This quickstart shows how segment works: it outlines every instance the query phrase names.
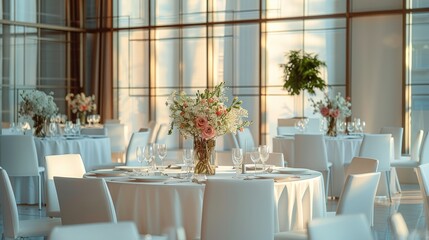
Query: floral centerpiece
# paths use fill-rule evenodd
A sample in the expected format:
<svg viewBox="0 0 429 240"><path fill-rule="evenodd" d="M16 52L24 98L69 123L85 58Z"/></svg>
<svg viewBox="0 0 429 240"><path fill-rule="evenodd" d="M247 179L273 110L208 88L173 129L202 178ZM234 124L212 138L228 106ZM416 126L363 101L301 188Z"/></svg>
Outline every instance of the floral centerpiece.
<svg viewBox="0 0 429 240"><path fill-rule="evenodd" d="M230 106L225 106L228 101L224 91L225 89L223 82L215 86L212 90L207 89L203 92L196 91L196 97L191 97L182 92L173 91L166 103L169 108L171 121L169 132L170 135L175 127L178 129L181 135L185 138L194 138L194 152L198 161L195 167L195 173L200 174L200 173L213 175L215 172L214 168L210 164L210 158L215 146L215 138L223 135L227 133L235 133L245 127L250 125L250 122L243 119L248 117L248 111L241 107L242 102L235 96Z"/></svg>
<svg viewBox="0 0 429 240"><path fill-rule="evenodd" d="M82 124L85 123L86 115L87 113L92 112L97 110L97 106L95 102L95 95L90 96L86 96L83 92L79 94L68 93L65 98L65 99L69 105L69 106L73 113L77 114L77 116Z"/></svg>
<svg viewBox="0 0 429 240"><path fill-rule="evenodd" d="M26 91L21 93L20 95L22 99L20 103L18 112L21 117L30 117L33 121L34 135L40 137L46 136L44 129L45 122L53 115L57 113L58 109L54 101L53 94L52 92L48 94L38 90L33 90L31 91Z"/></svg>
<svg viewBox="0 0 429 240"><path fill-rule="evenodd" d="M310 99L314 108L314 113L318 112L326 119L328 124L327 128L327 136L337 136L336 127L336 123L338 118L343 119L352 115L350 97L345 98L341 96L341 93L338 93L334 98L330 98L326 93L324 99L316 102L312 99Z"/></svg>

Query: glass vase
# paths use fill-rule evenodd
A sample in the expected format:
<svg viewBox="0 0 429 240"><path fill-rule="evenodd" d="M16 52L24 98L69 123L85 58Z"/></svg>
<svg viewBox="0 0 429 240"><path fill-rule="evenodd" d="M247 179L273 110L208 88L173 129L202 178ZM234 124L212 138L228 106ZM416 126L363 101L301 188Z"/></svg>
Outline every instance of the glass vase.
<svg viewBox="0 0 429 240"><path fill-rule="evenodd" d="M34 130L33 135L37 137L45 137L46 135L46 125L47 119L41 116L37 115L36 115L32 117L34 124L33 123L33 128Z"/></svg>
<svg viewBox="0 0 429 240"><path fill-rule="evenodd" d="M327 136L336 137L337 135L337 126L336 121L337 123L337 118L331 117L327 119L328 121L327 131L326 134Z"/></svg>
<svg viewBox="0 0 429 240"><path fill-rule="evenodd" d="M194 169L194 173L197 174L214 175L215 173L215 166L211 164L212 155L214 154L215 145L215 141L216 140L212 139L207 140L202 138L194 138L194 152L196 164Z"/></svg>

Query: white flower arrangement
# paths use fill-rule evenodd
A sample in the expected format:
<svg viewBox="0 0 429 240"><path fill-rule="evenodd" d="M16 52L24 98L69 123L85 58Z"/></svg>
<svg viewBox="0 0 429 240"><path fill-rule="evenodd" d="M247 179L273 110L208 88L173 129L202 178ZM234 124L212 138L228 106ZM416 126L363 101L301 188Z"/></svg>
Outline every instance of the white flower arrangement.
<svg viewBox="0 0 429 240"><path fill-rule="evenodd" d="M250 122L243 119L248 117L248 111L241 107L242 102L236 96L228 108L225 103L229 101L224 92L225 89L223 82L215 86L213 90L206 89L202 94L198 91L195 98L186 95L184 92L173 91L166 103L169 108L170 112L171 123L169 133L171 134L175 126L182 136L186 138L194 137L208 140L229 133L235 133L245 127L250 125Z"/></svg>
<svg viewBox="0 0 429 240"><path fill-rule="evenodd" d="M54 101L53 95L52 91L49 95L41 91L37 90L30 91L26 91L21 93L20 95L22 99L20 103L18 112L20 116L25 117L23 116L28 116L32 118L36 116L45 119L57 113L58 108Z"/></svg>
<svg viewBox="0 0 429 240"><path fill-rule="evenodd" d="M65 99L69 105L73 113L81 113L92 112L97 110L97 106L95 102L95 95L90 96L86 96L83 92L82 93L74 95L73 93L68 93L65 98Z"/></svg>
<svg viewBox="0 0 429 240"><path fill-rule="evenodd" d="M323 117L328 118L343 118L343 119L352 115L351 106L351 102L349 97L346 98L342 97L340 92L338 92L338 94L334 97L336 98L330 98L326 93L324 99L316 102L312 99L310 99L312 105L314 109L314 113L315 113L319 112Z"/></svg>

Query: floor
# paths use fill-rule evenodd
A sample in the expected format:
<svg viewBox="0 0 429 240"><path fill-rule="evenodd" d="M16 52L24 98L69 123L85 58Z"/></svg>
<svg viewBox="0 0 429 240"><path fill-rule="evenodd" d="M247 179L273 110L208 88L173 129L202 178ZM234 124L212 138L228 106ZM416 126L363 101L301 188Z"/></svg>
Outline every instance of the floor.
<svg viewBox="0 0 429 240"><path fill-rule="evenodd" d="M402 213L410 232L410 239L429 239L429 234L426 233L426 223L423 204L418 184L412 184L410 185L402 185L402 193L394 195L392 204L385 198L377 198L375 203L374 234L376 240L384 240L394 239L391 235L391 228L388 223L388 219L391 214L397 211ZM37 205L20 205L18 208L20 216L20 219L31 219L45 216L45 209L39 212ZM329 199L327 205L327 211L335 211L336 206L338 201ZM44 238L27 238L30 240L42 239ZM0 224L4 221L0 217ZM0 230L2 230L2 225L0 225Z"/></svg>

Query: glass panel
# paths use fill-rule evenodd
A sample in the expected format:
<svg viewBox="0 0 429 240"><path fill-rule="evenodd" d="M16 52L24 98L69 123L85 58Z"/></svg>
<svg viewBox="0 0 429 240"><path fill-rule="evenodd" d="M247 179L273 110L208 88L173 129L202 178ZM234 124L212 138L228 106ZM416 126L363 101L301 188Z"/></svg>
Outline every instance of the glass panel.
<svg viewBox="0 0 429 240"><path fill-rule="evenodd" d="M307 0L307 11L306 15L319 15L328 14L345 13L346 11L347 5L347 1L341 0Z"/></svg>
<svg viewBox="0 0 429 240"><path fill-rule="evenodd" d="M269 18L293 17L303 16L304 14L304 1L302 0L266 0L266 9L264 9L266 13L266 17Z"/></svg>
<svg viewBox="0 0 429 240"><path fill-rule="evenodd" d="M218 0L213 2L213 21L227 21L234 20L255 19L259 18L259 0Z"/></svg>
<svg viewBox="0 0 429 240"><path fill-rule="evenodd" d="M152 12L151 17L152 15L152 25L162 25L175 24L179 24L179 11L180 13L179 7L180 1L162 0L151 0L151 6L153 6L151 10Z"/></svg>
<svg viewBox="0 0 429 240"><path fill-rule="evenodd" d="M66 21L66 0L42 0L44 1L40 1L40 5L41 9L40 13L40 21L41 23L58 25L61 26L66 26L67 22Z"/></svg>
<svg viewBox="0 0 429 240"><path fill-rule="evenodd" d="M351 0L351 10L354 12L367 11L384 10L401 9L402 7L403 0L379 0L375 1L371 0Z"/></svg>
<svg viewBox="0 0 429 240"><path fill-rule="evenodd" d="M10 10L11 16L11 20L25 22L37 23L37 0L16 0L10 3L11 11Z"/></svg>
<svg viewBox="0 0 429 240"><path fill-rule="evenodd" d="M149 0L114 0L114 23L114 27L126 27L145 26L149 25Z"/></svg>
<svg viewBox="0 0 429 240"><path fill-rule="evenodd" d="M414 9L415 8L425 8L429 7L429 0L407 0L407 7L410 8Z"/></svg>
<svg viewBox="0 0 429 240"><path fill-rule="evenodd" d="M207 52L206 27L194 27L192 28L185 28L183 31L183 57L182 61L183 77L183 86L186 87L206 88L207 68Z"/></svg>
<svg viewBox="0 0 429 240"><path fill-rule="evenodd" d="M183 8L183 20L182 18L183 23L196 23L205 22L207 17L206 11L207 9L207 1L195 0L182 0Z"/></svg>

